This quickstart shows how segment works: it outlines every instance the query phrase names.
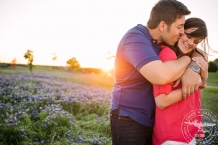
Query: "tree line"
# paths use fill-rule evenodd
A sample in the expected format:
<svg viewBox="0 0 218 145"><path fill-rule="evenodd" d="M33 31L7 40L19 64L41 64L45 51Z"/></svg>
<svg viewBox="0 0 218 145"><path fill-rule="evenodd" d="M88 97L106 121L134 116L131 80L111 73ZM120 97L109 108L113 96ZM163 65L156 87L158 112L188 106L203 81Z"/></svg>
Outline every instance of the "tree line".
<svg viewBox="0 0 218 145"><path fill-rule="evenodd" d="M209 63L208 72L217 72L218 70L218 58L216 59L212 62L211 60Z"/></svg>
<svg viewBox="0 0 218 145"><path fill-rule="evenodd" d="M68 60L66 62L68 69L73 71L77 71L81 68L79 63L77 59L75 58L77 57L73 57ZM28 64L27 62L29 70L30 71L32 72L33 58L33 51L28 49L26 53L24 54L24 58L28 60ZM58 57L54 54L53 53L54 57L53 55L52 61L55 61L57 58ZM12 62L14 67L14 62L15 64L14 60Z"/></svg>
<svg viewBox="0 0 218 145"><path fill-rule="evenodd" d="M89 68L87 69L81 68L79 61L75 58L77 57L74 57L70 58L70 59L66 61L66 63L68 70L75 72L79 72L78 71L85 73L83 72L92 73L90 72L99 73L100 71L100 69ZM25 51L24 58L27 59L28 68L30 72L32 72L33 62L34 58L33 51L28 49L26 53ZM213 61L210 61L209 63L208 72L217 72L218 70L218 58ZM11 63L12 67L16 67L16 59L17 58L13 59ZM54 57L53 55L52 61L55 61L57 58L58 57L54 54L53 53ZM115 57L113 54L112 56L108 56L107 60L108 59L111 59ZM1 64L0 67L7 67L6 63L5 65Z"/></svg>

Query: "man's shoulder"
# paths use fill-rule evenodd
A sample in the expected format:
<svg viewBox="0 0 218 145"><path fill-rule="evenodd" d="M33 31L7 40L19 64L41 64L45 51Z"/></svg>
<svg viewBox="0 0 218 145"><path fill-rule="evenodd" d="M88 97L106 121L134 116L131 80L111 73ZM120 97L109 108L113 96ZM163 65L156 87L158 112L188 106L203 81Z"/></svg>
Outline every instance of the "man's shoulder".
<svg viewBox="0 0 218 145"><path fill-rule="evenodd" d="M128 31L127 32L124 36L124 40L125 39L127 43L130 42L146 42L151 39L148 31L146 27L140 24L137 25L133 27Z"/></svg>
<svg viewBox="0 0 218 145"><path fill-rule="evenodd" d="M137 24L137 25L131 28L127 33L128 34L132 33L136 33L144 35L147 35L149 33L147 29L144 25L140 24Z"/></svg>

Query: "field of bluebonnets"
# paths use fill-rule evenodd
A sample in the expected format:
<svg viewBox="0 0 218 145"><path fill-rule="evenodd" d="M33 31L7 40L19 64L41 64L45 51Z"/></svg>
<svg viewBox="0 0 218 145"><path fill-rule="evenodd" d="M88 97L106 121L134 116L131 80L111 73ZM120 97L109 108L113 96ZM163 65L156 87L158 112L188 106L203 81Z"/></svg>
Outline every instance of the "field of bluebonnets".
<svg viewBox="0 0 218 145"><path fill-rule="evenodd" d="M109 121L109 113L111 101L111 91L113 79L106 77L108 76L74 74L58 70L47 69L47 70L34 68L33 73L28 72L26 68L14 68L0 69L0 145L37 145L41 144L54 145L62 145L87 144L98 145L111 144ZM210 74L208 81L210 88L206 88L203 92L202 103L203 108L210 110L213 114L218 115L218 89L210 86L214 86L218 84L218 74ZM209 128L209 134L206 134L212 136L209 144L218 144L218 131L217 126ZM203 142L199 142L198 144L208 144L208 139ZM214 134L210 134L211 130Z"/></svg>
<svg viewBox="0 0 218 145"><path fill-rule="evenodd" d="M5 70L0 70L0 139L0 145L25 145L52 144L56 145L83 144L111 144L109 121L109 113L111 98L110 91L99 87L96 85L91 85L87 82L74 79L79 77L70 73L53 71L47 72L39 71L31 73L17 69L16 70L10 69ZM89 78L85 78L86 80L90 80Z"/></svg>

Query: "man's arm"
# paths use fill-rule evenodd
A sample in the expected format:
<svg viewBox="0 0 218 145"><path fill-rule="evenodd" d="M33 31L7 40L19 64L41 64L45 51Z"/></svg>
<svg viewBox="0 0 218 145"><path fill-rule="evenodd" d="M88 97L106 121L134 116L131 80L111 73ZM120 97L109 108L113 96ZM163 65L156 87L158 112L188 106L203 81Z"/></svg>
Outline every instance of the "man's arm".
<svg viewBox="0 0 218 145"><path fill-rule="evenodd" d="M186 56L184 56L176 60L172 60L164 62L158 60L150 62L145 65L140 69L140 73L150 82L153 84L159 85L163 85L174 81L181 77L188 65L191 61L190 57Z"/></svg>

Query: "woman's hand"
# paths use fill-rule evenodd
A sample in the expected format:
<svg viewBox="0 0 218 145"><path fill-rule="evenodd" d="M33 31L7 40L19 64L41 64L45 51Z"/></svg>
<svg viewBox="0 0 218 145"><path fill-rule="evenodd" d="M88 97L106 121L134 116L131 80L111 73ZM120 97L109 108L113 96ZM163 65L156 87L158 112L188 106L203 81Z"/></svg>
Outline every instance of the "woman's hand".
<svg viewBox="0 0 218 145"><path fill-rule="evenodd" d="M174 88L178 86L181 81L181 78L180 78L176 80L172 87Z"/></svg>
<svg viewBox="0 0 218 145"><path fill-rule="evenodd" d="M193 57L192 60L196 62L195 63L199 66L201 70L200 75L201 73L202 85L203 85L206 81L208 77L208 59L205 57Z"/></svg>

